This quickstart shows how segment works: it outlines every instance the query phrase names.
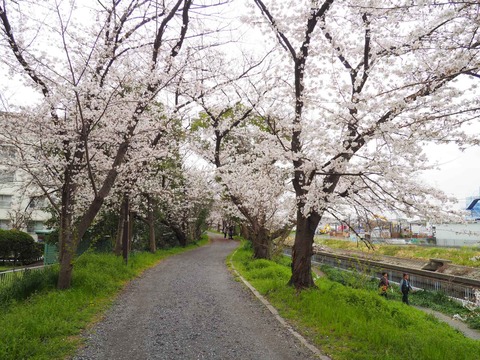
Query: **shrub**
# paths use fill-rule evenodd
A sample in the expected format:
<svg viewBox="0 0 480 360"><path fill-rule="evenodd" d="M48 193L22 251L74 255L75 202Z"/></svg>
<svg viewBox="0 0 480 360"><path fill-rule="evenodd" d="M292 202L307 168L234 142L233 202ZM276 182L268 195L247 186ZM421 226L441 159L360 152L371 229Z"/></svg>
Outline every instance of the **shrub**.
<svg viewBox="0 0 480 360"><path fill-rule="evenodd" d="M0 229L0 259L2 259L4 263L6 259L9 259L12 251L11 248L11 242L8 237L8 232L4 230Z"/></svg>
<svg viewBox="0 0 480 360"><path fill-rule="evenodd" d="M0 232L0 255L3 260L9 259L13 260L15 266L19 262L26 264L33 262L41 257L43 248L37 244L29 234L18 230L8 230Z"/></svg>

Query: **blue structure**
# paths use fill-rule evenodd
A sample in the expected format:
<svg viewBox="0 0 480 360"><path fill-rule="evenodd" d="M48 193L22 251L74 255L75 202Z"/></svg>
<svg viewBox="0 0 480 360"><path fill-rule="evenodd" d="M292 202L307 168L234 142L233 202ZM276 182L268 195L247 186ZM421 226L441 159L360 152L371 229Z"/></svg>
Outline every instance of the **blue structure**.
<svg viewBox="0 0 480 360"><path fill-rule="evenodd" d="M466 205L466 210L470 210L470 216L472 220L480 220L480 196L475 196L469 197L465 200L467 200Z"/></svg>

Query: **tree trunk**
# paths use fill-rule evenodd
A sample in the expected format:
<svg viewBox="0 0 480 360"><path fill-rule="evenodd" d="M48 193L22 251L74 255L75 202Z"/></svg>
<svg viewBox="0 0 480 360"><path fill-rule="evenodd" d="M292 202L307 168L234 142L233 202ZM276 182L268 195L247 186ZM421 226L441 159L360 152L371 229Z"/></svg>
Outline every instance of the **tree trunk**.
<svg viewBox="0 0 480 360"><path fill-rule="evenodd" d="M125 218L125 207L124 200L121 205L120 208L120 213L118 221L116 238L115 241L115 255L117 256L121 256L122 254L122 250L123 230Z"/></svg>
<svg viewBox="0 0 480 360"><path fill-rule="evenodd" d="M170 225L170 228L174 233L180 245L180 246L185 247L187 244L187 239L186 235L182 230L181 228L175 225Z"/></svg>
<svg viewBox="0 0 480 360"><path fill-rule="evenodd" d="M72 270L73 268L73 259L76 252L76 248L74 238L72 231L72 215L63 205L60 224L59 260L60 264L59 276L57 286L58 289L66 289L70 287Z"/></svg>
<svg viewBox="0 0 480 360"><path fill-rule="evenodd" d="M182 247L186 247L187 243L187 238L185 234L181 231L177 232L177 230L175 233L177 238L179 242Z"/></svg>
<svg viewBox="0 0 480 360"><path fill-rule="evenodd" d="M315 213L310 215L305 218L301 212L302 211L297 211L297 227L292 254L292 275L289 284L298 289L310 288L315 286L312 275L311 268L311 258L313 254L313 250L312 248L315 231L320 220L320 216Z"/></svg>
<svg viewBox="0 0 480 360"><path fill-rule="evenodd" d="M73 205L72 201L74 190L74 186L69 182L70 177L68 171L66 171L66 180L62 190L59 238L59 259L60 265L59 276L57 284L57 289L66 289L70 287L73 267L73 262L76 252L78 242L73 231L72 217L72 211Z"/></svg>
<svg viewBox="0 0 480 360"><path fill-rule="evenodd" d="M134 217L134 212L130 211L129 210L128 221L128 251L130 252L132 251L133 235Z"/></svg>
<svg viewBox="0 0 480 360"><path fill-rule="evenodd" d="M72 275L73 267L73 261L75 256L76 246L75 250L72 248L66 249L63 253L62 259L60 263L59 280L58 278L57 288L61 290L70 288L71 284Z"/></svg>
<svg viewBox="0 0 480 360"><path fill-rule="evenodd" d="M261 227L251 232L252 238L252 244L254 252L254 259L271 259L271 253L272 241L270 238L266 229Z"/></svg>
<svg viewBox="0 0 480 360"><path fill-rule="evenodd" d="M122 240L122 253L125 264L128 264L129 242L129 234L130 234L129 230L130 226L129 221L130 214L129 207L129 199L127 195L125 195L124 198L123 205L125 214L123 223Z"/></svg>
<svg viewBox="0 0 480 360"><path fill-rule="evenodd" d="M151 196L147 195L148 217L147 219L149 228L149 244L150 252L155 253L156 251L155 227L153 202Z"/></svg>
<svg viewBox="0 0 480 360"><path fill-rule="evenodd" d="M173 223L170 223L168 220L164 219L160 221L174 233L177 240L180 245L180 246L185 247L187 244L187 238L185 233L180 226Z"/></svg>

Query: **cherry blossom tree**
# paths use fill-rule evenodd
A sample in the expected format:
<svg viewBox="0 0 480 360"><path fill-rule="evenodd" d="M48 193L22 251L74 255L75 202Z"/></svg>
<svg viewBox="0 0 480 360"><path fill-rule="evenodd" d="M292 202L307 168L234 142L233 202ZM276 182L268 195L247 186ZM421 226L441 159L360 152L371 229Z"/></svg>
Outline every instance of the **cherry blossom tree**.
<svg viewBox="0 0 480 360"><path fill-rule="evenodd" d="M148 247L151 252L156 251L157 243L161 246L166 244L166 239L162 239L162 235L167 231L172 234L168 242L172 245L179 245L184 246L199 239L205 229L206 220L212 203L212 195L208 183L208 177L202 172L193 167L189 167L184 164L184 159L179 157L174 161L165 161L146 177L135 183L128 195L130 222L129 226L138 229L134 232L139 235L139 231L143 234L142 238L148 237ZM117 254L121 255L124 238L123 233L123 224L125 220L125 214L121 214L119 224L119 233L117 237L118 247ZM117 194L114 208L118 209L120 204L125 200L123 192L124 188L120 188L121 192ZM145 245L141 242L136 248L144 249ZM123 203L120 211L125 208ZM128 243L135 239L128 239Z"/></svg>
<svg viewBox="0 0 480 360"><path fill-rule="evenodd" d="M269 89L263 75L271 63L264 60L270 52L257 53L251 49L243 48L241 40L234 43L239 46L233 54L226 54L219 50L210 52L203 60L200 70L202 74L194 79L194 86L181 93L182 100L195 102L200 109L198 116L192 115L193 120L190 126L191 136L187 141L197 154L216 168L215 178L221 186L217 191L217 204L224 208L224 216L229 219L241 219L243 227L248 229L248 238L252 240L255 258L270 258L273 240L287 235L293 225L291 214L293 207L291 202L292 198L286 190L287 174L284 158L284 152L272 138L284 135L277 129L275 119L261 116L261 109L257 109L256 105ZM224 219L223 227L230 226L232 221Z"/></svg>
<svg viewBox="0 0 480 360"><path fill-rule="evenodd" d="M136 140L150 134L154 140L162 137L170 130L164 122L152 122L151 114L146 110L162 94L166 93L185 68L193 65L193 55L209 45L207 39L194 45L198 35L208 32L201 16L213 5L222 5L221 0L196 4L192 0L148 1L131 0L110 2L102 1L77 3L52 1L36 2L25 1L9 2L3 1L0 7L0 18L2 30L1 46L9 51L2 61L15 73L20 73L44 97L37 105L20 109L22 115L3 120L3 141L16 147L19 159L17 166L23 168L48 198L60 218L60 274L58 286L62 290L70 286L75 253L78 243L109 195L119 175L130 170L126 164L127 158L151 156L152 145L146 151L134 147ZM170 106L163 109L165 119L169 118Z"/></svg>
<svg viewBox="0 0 480 360"><path fill-rule="evenodd" d="M199 118L192 127L199 143L197 147L199 154L216 166L216 179L222 185L221 195L223 199L232 203L237 211L232 213L241 218L247 230L247 236L252 242L255 258L271 258L272 244L275 239L287 236L293 226L293 199L288 190L288 167L281 161L284 157L284 153L275 140L277 136L282 136L275 127L275 119L261 117L255 112L253 107L246 107L238 103L229 107L219 107L209 106L207 101L203 98L201 104L204 109Z"/></svg>
<svg viewBox="0 0 480 360"><path fill-rule="evenodd" d="M293 167L293 183L297 205L297 227L293 251L291 284L297 288L314 287L311 271L312 242L317 226L325 213L342 219L352 212L392 211L432 219L441 217L453 200L417 179L420 171L433 167L422 154L422 145L431 142L450 142L462 145L478 143L477 135L468 134L469 124L478 123L479 97L470 78L479 76L479 4L474 2L399 1L290 1L286 4L265 0L252 0L257 10L250 21L262 25L265 33L269 31L272 40L279 44L276 66L269 75L277 80L275 97L271 99L272 111L289 126L291 163Z"/></svg>

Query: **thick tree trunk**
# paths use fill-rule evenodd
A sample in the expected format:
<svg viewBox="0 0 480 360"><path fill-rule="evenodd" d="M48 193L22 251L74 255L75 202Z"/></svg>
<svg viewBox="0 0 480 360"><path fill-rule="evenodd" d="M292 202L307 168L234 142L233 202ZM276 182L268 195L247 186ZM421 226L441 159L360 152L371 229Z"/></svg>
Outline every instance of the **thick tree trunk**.
<svg viewBox="0 0 480 360"><path fill-rule="evenodd" d="M70 288L72 276L73 266L73 261L75 257L76 251L75 253L76 248L75 246L75 250L72 248L66 249L63 254L60 264L59 279L58 278L57 288L61 290Z"/></svg>
<svg viewBox="0 0 480 360"><path fill-rule="evenodd" d="M187 244L187 237L184 231L179 226L169 222L165 219L161 222L165 225L171 230L172 230L175 235L176 238L180 245L180 246L185 247Z"/></svg>
<svg viewBox="0 0 480 360"><path fill-rule="evenodd" d="M313 214L305 218L299 210L297 213L297 227L292 254L292 275L289 284L293 286L297 289L309 288L315 286L312 275L311 268L311 259L313 252L312 248L315 231L320 220L320 216Z"/></svg>
<svg viewBox="0 0 480 360"><path fill-rule="evenodd" d="M62 205L60 218L59 249L59 259L60 265L59 276L57 284L57 289L66 289L70 287L73 267L73 262L76 252L78 242L72 230L72 194L74 190L72 185L67 182L62 189Z"/></svg>
<svg viewBox="0 0 480 360"><path fill-rule="evenodd" d="M254 259L271 259L271 253L272 241L270 238L266 229L262 227L255 230L257 231L251 233L252 235L252 242L254 253Z"/></svg>
<svg viewBox="0 0 480 360"><path fill-rule="evenodd" d="M175 231L175 232L177 239L182 247L186 247L187 243L187 238L185 234L181 231Z"/></svg>

